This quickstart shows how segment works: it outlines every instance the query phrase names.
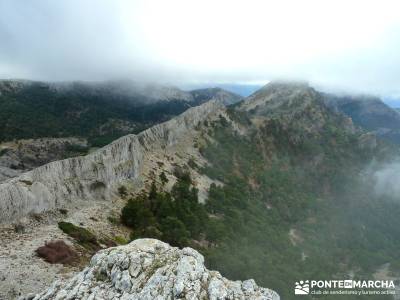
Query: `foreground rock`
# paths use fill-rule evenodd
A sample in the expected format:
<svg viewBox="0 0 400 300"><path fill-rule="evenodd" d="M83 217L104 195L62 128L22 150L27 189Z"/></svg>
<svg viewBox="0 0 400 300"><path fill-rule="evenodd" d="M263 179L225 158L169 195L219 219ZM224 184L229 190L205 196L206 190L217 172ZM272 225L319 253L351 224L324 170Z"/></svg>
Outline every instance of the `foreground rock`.
<svg viewBox="0 0 400 300"><path fill-rule="evenodd" d="M244 281L231 281L223 277L217 271L210 271L205 268L203 256L191 248L178 249L160 241L152 239L138 239L127 245L103 250L94 256L87 268L68 281L56 281L51 288L35 297L34 300L57 299L170 299L263 299L279 300L279 296L274 291L264 288L258 287L252 279Z"/></svg>

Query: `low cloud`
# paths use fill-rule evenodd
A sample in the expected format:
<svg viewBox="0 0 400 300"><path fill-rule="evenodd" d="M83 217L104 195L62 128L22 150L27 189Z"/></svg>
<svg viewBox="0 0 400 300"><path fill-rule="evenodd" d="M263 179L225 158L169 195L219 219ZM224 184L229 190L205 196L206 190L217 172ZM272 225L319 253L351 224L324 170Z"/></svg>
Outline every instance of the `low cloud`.
<svg viewBox="0 0 400 300"><path fill-rule="evenodd" d="M387 196L396 199L400 199L400 161L385 165L380 169L374 172L373 176L375 183L375 191L377 194Z"/></svg>
<svg viewBox="0 0 400 300"><path fill-rule="evenodd" d="M248 1L142 0L133 1L125 0L50 0L34 1L2 0L0 4L1 17L0 22L0 78L22 78L49 80L96 80L126 78L159 80L176 84L264 82L275 78L304 79L317 86L348 91L373 93L386 96L400 96L400 23L398 2L389 0L373 1L315 0L293 1L289 0L277 1L254 0Z"/></svg>

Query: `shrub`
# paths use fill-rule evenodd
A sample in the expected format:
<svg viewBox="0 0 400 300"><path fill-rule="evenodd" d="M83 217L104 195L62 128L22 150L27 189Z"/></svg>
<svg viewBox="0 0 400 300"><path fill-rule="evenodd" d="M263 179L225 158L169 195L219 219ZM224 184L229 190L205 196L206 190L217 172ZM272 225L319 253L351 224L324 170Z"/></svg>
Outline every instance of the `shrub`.
<svg viewBox="0 0 400 300"><path fill-rule="evenodd" d="M175 246L183 247L188 245L191 239L199 239L204 231L208 216L204 206L198 202L197 189L193 187L190 175L187 171L177 166L175 173L178 180L174 185L170 193L158 191L154 182L153 183L148 194L144 193L134 198L129 199L122 211L121 220L123 224L133 229L130 238L133 239L146 237L161 239Z"/></svg>
<svg viewBox="0 0 400 300"><path fill-rule="evenodd" d="M59 240L57 241L52 241L48 242L43 246L39 247L36 251L37 255L42 258L47 262L53 264L57 263L66 264L71 264L78 257L76 252L63 241Z"/></svg>
<svg viewBox="0 0 400 300"><path fill-rule="evenodd" d="M8 152L9 149L5 148L1 149L0 150L0 157L4 155Z"/></svg>
<svg viewBox="0 0 400 300"><path fill-rule="evenodd" d="M21 223L17 223L13 225L14 231L17 233L24 233L26 229L25 225Z"/></svg>
<svg viewBox="0 0 400 300"><path fill-rule="evenodd" d="M183 222L178 219L179 218L173 217L168 217L163 220L162 221L161 225L163 233L162 238L163 236L163 240L169 243L173 246L183 247L187 245L190 236L190 232L188 232Z"/></svg>
<svg viewBox="0 0 400 300"><path fill-rule="evenodd" d="M167 177L164 172L164 170L160 175L160 177L159 175L161 181L163 185L167 183L169 181Z"/></svg>
<svg viewBox="0 0 400 300"><path fill-rule="evenodd" d="M73 238L81 245L86 248L90 250L98 250L100 247L98 243L95 235L88 230L82 227L80 227L68 222L60 222L59 221L58 226L63 232L67 234Z"/></svg>
<svg viewBox="0 0 400 300"><path fill-rule="evenodd" d="M122 236L115 236L114 239L117 244L122 245L128 244L130 242L127 239Z"/></svg>
<svg viewBox="0 0 400 300"><path fill-rule="evenodd" d="M116 216L112 215L111 215L107 217L107 220L112 224L116 225L120 223L120 218Z"/></svg>
<svg viewBox="0 0 400 300"><path fill-rule="evenodd" d="M118 189L118 192L120 196L121 197L123 198L127 196L128 192L127 193L127 188L125 186L121 185Z"/></svg>
<svg viewBox="0 0 400 300"><path fill-rule="evenodd" d="M191 157L188 161L188 166L192 168L193 169L197 169L198 167L198 166L194 159L192 158Z"/></svg>
<svg viewBox="0 0 400 300"><path fill-rule="evenodd" d="M186 182L191 183L190 173L187 168L186 168L179 166L175 166L174 170L174 174L176 178L180 179L182 181Z"/></svg>
<svg viewBox="0 0 400 300"><path fill-rule="evenodd" d="M122 213L121 218L123 224L130 227L138 227L142 228L153 225L155 221L154 217L149 207L148 207L143 199L137 198L139 199L130 199L127 205L122 209Z"/></svg>
<svg viewBox="0 0 400 300"><path fill-rule="evenodd" d="M131 241L132 240L139 238L150 238L161 239L162 237L162 232L155 226L150 226L143 228L139 228L131 232L130 237Z"/></svg>
<svg viewBox="0 0 400 300"><path fill-rule="evenodd" d="M66 209L61 208L60 210L59 208L59 212L64 215L67 215L68 214L68 210Z"/></svg>
<svg viewBox="0 0 400 300"><path fill-rule="evenodd" d="M90 148L82 145L76 144L72 144L68 143L66 146L65 150L68 152L72 153L76 153L80 155L84 155L88 154Z"/></svg>

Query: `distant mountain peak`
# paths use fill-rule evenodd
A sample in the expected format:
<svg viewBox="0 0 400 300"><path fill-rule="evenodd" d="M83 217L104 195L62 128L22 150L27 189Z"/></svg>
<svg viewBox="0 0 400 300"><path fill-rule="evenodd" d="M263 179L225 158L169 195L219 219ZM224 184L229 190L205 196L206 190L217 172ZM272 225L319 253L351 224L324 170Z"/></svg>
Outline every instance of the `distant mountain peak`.
<svg viewBox="0 0 400 300"><path fill-rule="evenodd" d="M327 106L352 118L355 124L369 131L372 131L382 138L389 140L395 143L400 143L400 114L394 109L385 104L382 100L375 96L363 95L342 95L324 94L323 100Z"/></svg>
<svg viewBox="0 0 400 300"><path fill-rule="evenodd" d="M194 98L195 101L201 103L205 102L208 99L212 99L220 102L224 104L225 105L230 105L240 101L244 98L241 96L229 91L223 89L218 87L214 87L210 88L206 88L193 90L190 92Z"/></svg>
<svg viewBox="0 0 400 300"><path fill-rule="evenodd" d="M282 89L282 88L286 89L301 88L310 88L310 86L308 82L307 81L295 80L273 80L275 81L271 81L264 85L260 90L270 89L273 88L277 88Z"/></svg>
<svg viewBox="0 0 400 300"><path fill-rule="evenodd" d="M242 110L251 111L255 113L257 111L262 114L268 111L274 111L279 107L283 105L288 105L292 106L295 102L303 105L310 101L314 101L320 97L319 93L314 90L308 83L299 81L272 81L248 97L241 105Z"/></svg>

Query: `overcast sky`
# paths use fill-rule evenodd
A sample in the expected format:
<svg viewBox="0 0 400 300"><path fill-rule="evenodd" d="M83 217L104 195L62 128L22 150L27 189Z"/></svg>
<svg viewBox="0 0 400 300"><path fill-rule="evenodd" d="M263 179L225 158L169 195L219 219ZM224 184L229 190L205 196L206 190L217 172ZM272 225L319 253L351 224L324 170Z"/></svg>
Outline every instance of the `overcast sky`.
<svg viewBox="0 0 400 300"><path fill-rule="evenodd" d="M303 79L320 86L358 92L375 93L387 96L400 96L400 8L399 1L305 0L254 1L250 0L146 0L140 1L130 0L0 0L0 78L22 78L48 80L97 80L123 78L146 79L178 84L199 82L250 83L262 83L275 78Z"/></svg>

